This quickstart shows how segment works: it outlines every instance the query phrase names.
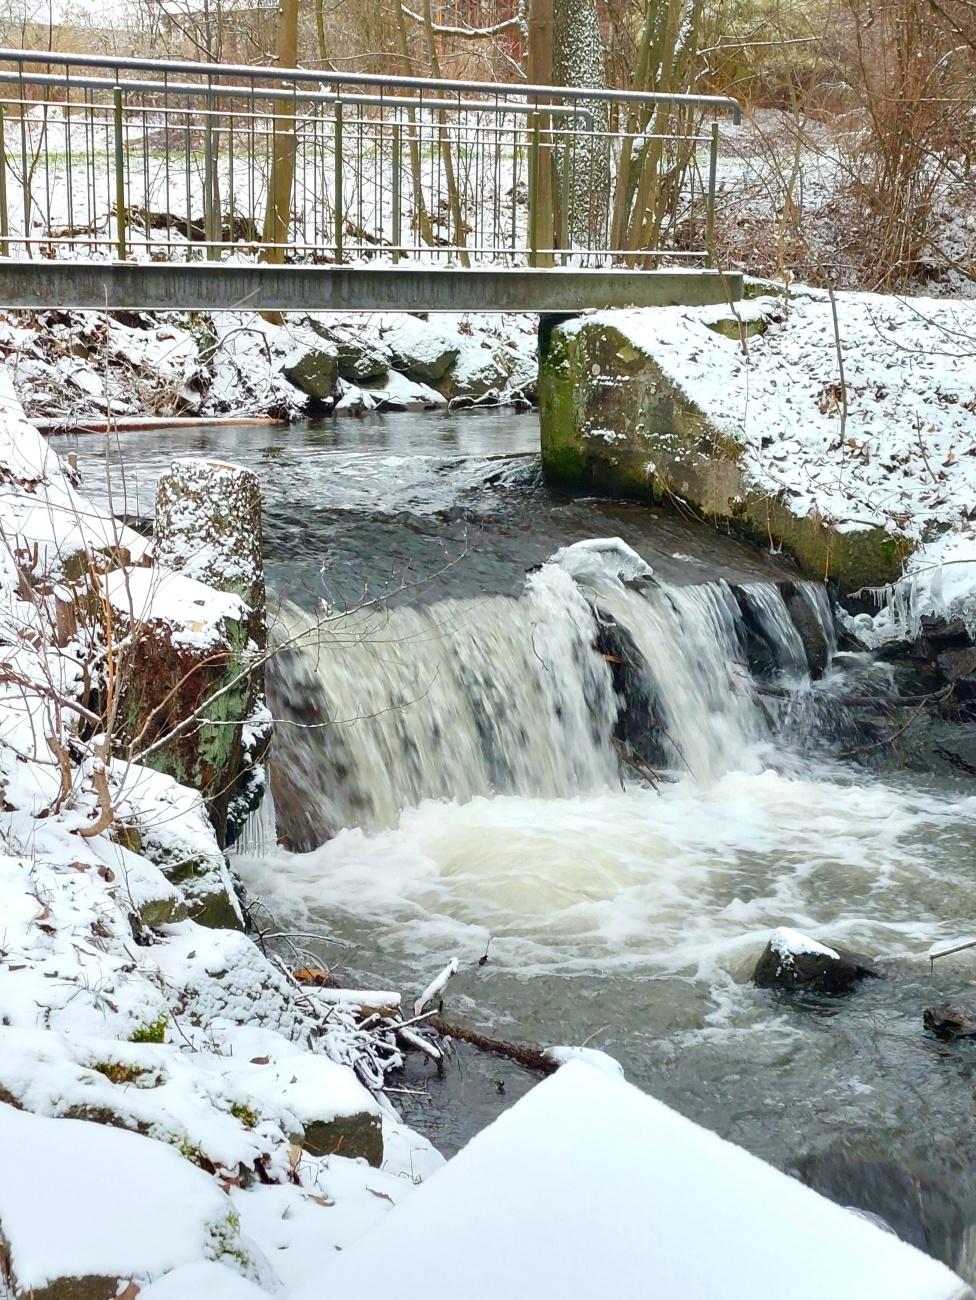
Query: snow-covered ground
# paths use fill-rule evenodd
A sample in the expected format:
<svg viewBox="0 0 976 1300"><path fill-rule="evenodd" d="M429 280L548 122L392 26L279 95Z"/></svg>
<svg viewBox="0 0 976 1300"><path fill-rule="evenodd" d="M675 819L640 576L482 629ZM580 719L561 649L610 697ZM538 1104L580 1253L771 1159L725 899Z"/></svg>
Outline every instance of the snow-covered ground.
<svg viewBox="0 0 976 1300"><path fill-rule="evenodd" d="M199 794L118 755L90 710L89 687L111 656L108 611L122 569L106 584L100 570L115 563L145 563L145 543L78 496L62 463L25 419L4 370L0 401L0 936L0 1208L5 1294L23 1296L66 1277L102 1278L106 1297L135 1290L179 1266L204 1268L208 1294L247 1294L243 1278L261 1293L284 1293L315 1272L324 1251L345 1247L442 1162L426 1141L403 1127L385 1097L360 1081L375 1059L354 1002L300 984L239 929L209 930L186 918L189 897L180 868L201 865L236 907L232 885ZM309 1134L355 1122L383 1137L381 1168L337 1154L313 1154ZM211 607L194 599L191 622L222 619L224 598L212 593ZM91 619L65 617L82 590L95 599ZM165 617L178 627L184 617L169 587ZM132 569L145 589L156 568Z"/></svg>
<svg viewBox="0 0 976 1300"><path fill-rule="evenodd" d="M884 607L875 621L862 614L854 630L871 642L913 634L920 615L957 615L976 628L976 302L838 292L793 287L788 295L747 300L734 309L744 327L739 338L727 338L710 327L730 314L726 308L672 308L598 315L647 352L717 427L743 444L743 466L750 480L765 490L783 494L796 516L817 515L844 531L880 526L914 545L903 583L878 595ZM759 323L763 333L749 333Z"/></svg>
<svg viewBox="0 0 976 1300"><path fill-rule="evenodd" d="M54 312L0 316L0 347L27 415L48 427L71 428L87 423L146 416L299 417L313 399L318 413L361 414L376 410L443 409L451 399L505 403L518 394L533 393L537 377L535 319L527 316L446 315L427 319L402 313L345 316L338 313L316 313L274 325L255 313L142 315L138 313Z"/></svg>

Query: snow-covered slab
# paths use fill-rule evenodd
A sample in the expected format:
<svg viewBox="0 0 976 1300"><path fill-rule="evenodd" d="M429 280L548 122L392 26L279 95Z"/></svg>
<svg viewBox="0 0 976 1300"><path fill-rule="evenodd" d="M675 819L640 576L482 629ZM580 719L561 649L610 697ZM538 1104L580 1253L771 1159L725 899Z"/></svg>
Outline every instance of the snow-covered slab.
<svg viewBox="0 0 976 1300"><path fill-rule="evenodd" d="M0 1103L0 1228L8 1245L11 1270L21 1291L44 1288L61 1278L147 1279L179 1266L240 1250L228 1200L211 1178L182 1157L175 1148L129 1132L80 1120L40 1118Z"/></svg>
<svg viewBox="0 0 976 1300"><path fill-rule="evenodd" d="M388 1299L392 1277L399 1300L429 1300L430 1271L402 1266L422 1242L436 1252L436 1272L468 1300L496 1300L507 1295L586 1300L605 1295L622 1300L781 1300L785 1296L817 1295L834 1300L972 1300L972 1291L949 1269L628 1085L574 1060L530 1092L361 1239L325 1264L318 1276L294 1293L294 1300Z"/></svg>
<svg viewBox="0 0 976 1300"><path fill-rule="evenodd" d="M222 638L225 620L240 620L247 609L240 597L215 590L182 573L154 567L116 570L106 576L105 583L111 605L134 623L165 622L175 629L173 639L175 643L207 646Z"/></svg>

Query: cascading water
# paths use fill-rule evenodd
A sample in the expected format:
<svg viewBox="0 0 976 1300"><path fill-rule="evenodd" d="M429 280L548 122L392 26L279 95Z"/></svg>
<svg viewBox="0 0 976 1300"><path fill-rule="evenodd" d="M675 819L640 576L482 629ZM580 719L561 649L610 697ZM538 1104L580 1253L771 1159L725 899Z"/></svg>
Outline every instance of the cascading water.
<svg viewBox="0 0 976 1300"><path fill-rule="evenodd" d="M681 587L659 584L643 561L621 541L568 546L528 577L522 597L439 602L426 607L359 611L317 621L296 610L284 611L278 637L289 647L273 660L271 706L282 720L278 745L279 798L292 847L312 848L346 825L373 830L393 825L401 811L426 799L468 800L478 795L505 794L554 798L621 786L614 738L623 711L647 710L661 738L660 754L640 755L707 783L735 769L760 771L769 737L768 713L759 700L746 660L743 614L733 590L724 582ZM802 684L808 671L804 647L776 585L768 583L742 589L739 596L752 609L777 672ZM616 691L612 665L626 657L636 699Z"/></svg>

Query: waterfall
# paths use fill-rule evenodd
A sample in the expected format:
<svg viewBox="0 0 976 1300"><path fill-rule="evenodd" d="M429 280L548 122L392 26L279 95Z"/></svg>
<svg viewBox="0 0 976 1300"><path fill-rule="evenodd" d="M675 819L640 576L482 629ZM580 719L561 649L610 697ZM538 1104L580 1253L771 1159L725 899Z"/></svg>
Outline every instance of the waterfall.
<svg viewBox="0 0 976 1300"><path fill-rule="evenodd" d="M640 758L708 782L733 769L761 770L771 742L768 714L757 694L748 662L744 610L749 610L777 673L802 680L807 658L778 588L769 582L734 590L724 582L682 587L660 584L634 552L615 539L565 548L528 577L521 597L453 600L391 610L377 605L317 620L292 608L283 611L269 684L270 704L277 719L275 793L281 827L293 848L311 848L345 825L374 830L393 825L402 809L428 799L466 799L496 793L551 798L620 786L620 737L654 736L654 753L637 743Z"/></svg>

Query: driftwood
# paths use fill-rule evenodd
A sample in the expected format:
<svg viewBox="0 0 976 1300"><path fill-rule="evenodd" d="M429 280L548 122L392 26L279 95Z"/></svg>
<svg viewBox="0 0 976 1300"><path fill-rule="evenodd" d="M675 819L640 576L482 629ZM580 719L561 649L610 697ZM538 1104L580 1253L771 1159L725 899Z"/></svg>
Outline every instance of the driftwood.
<svg viewBox="0 0 976 1300"><path fill-rule="evenodd" d="M959 1038L976 1038L976 1017L965 1011L946 1003L936 1007L926 1009L923 1015L924 1027L942 1040L953 1040Z"/></svg>
<svg viewBox="0 0 976 1300"><path fill-rule="evenodd" d="M483 1034L460 1025L450 1023L440 1017L433 1017L426 1022L439 1036L467 1043L481 1050L516 1062L530 1069L546 1075L554 1073L559 1067L558 1063L550 1057L546 1051L520 1044L515 1044Z"/></svg>

